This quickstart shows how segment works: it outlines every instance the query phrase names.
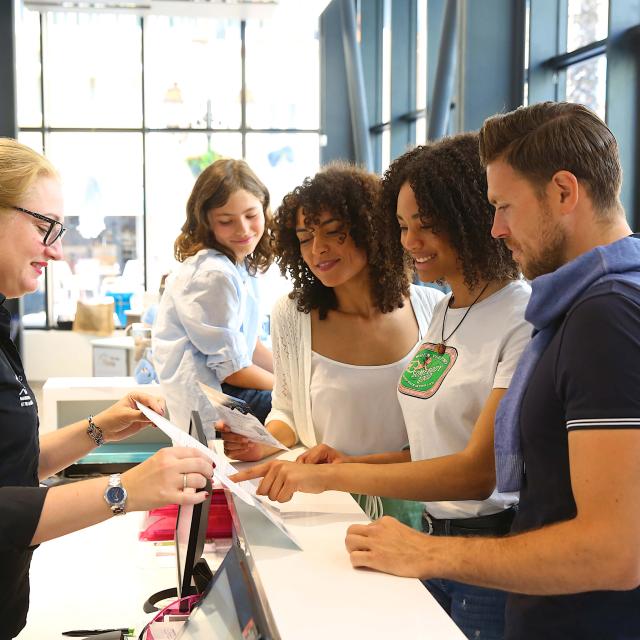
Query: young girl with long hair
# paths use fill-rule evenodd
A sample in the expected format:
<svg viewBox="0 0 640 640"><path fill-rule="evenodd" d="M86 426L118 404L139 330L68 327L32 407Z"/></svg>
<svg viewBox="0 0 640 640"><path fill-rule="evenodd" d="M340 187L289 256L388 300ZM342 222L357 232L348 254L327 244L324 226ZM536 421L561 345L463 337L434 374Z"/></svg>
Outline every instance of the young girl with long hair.
<svg viewBox="0 0 640 640"><path fill-rule="evenodd" d="M257 418L263 422L271 408L271 390L273 386L273 354L259 341L260 315L257 273L266 271L271 262L271 251L265 231L270 220L268 190L243 160L221 159L208 166L197 179L187 204L187 218L175 243L175 257L183 265L168 277L154 326L153 357L172 421L181 428L188 429L190 410L198 410L205 425L212 429L216 413L198 386L200 382L246 401Z"/></svg>

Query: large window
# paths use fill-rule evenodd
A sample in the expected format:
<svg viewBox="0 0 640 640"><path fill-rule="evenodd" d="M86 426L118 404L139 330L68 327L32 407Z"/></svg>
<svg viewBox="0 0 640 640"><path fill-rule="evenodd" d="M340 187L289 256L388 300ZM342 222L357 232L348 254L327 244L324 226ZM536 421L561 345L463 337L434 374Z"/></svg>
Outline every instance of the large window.
<svg viewBox="0 0 640 640"><path fill-rule="evenodd" d="M585 60L573 63L566 68L565 87L565 96L568 101L580 103L585 105L596 111L601 118L605 119L606 83L606 55L600 54L595 49L595 55L589 56ZM567 39L566 48L567 52L573 52L579 49L592 46L596 43L604 41L607 37L608 31L608 0L569 0L567 12Z"/></svg>
<svg viewBox="0 0 640 640"><path fill-rule="evenodd" d="M610 0L567 0L552 2L548 0L529 0L530 13L533 19L529 21L529 31L527 35L527 47L534 64L527 70L534 76L529 85L535 87L528 101L534 102L544 99L564 100L584 104L593 110L604 119L606 115L607 69L607 54ZM551 16L557 16L555 23L550 28L548 21Z"/></svg>
<svg viewBox="0 0 640 640"><path fill-rule="evenodd" d="M640 3L628 0L508 0L497 2L472 1L455 3L425 0L356 0L366 99L374 169L381 172L412 143L422 144L427 136L428 123L440 129L435 135L477 130L487 117L527 104L549 101L568 101L586 105L605 120L617 139L625 177L620 198L634 229L640 220L638 164L638 87L640 80Z"/></svg>
<svg viewBox="0 0 640 640"><path fill-rule="evenodd" d="M270 190L274 206L307 175L315 173L319 163L319 55L317 18L289 22L283 14L275 21L150 16L144 18L128 15L80 12L39 13L22 8L18 19L17 43L19 140L48 156L62 174L68 232L64 244L65 259L49 268L38 291L25 298L24 315L25 327L56 327L59 320L72 320L78 300L113 294L140 309L144 291L157 292L162 275L174 268L173 244L184 220L185 205L194 181L202 169L219 157L245 158Z"/></svg>
<svg viewBox="0 0 640 640"><path fill-rule="evenodd" d="M528 104L548 100L565 100L586 105L603 118L617 139L624 176L621 192L621 200L632 228L637 228L640 217L638 194L638 138L636 134L638 123L638 79L640 75L639 56L640 6L628 0L527 0L528 11Z"/></svg>
<svg viewBox="0 0 640 640"><path fill-rule="evenodd" d="M417 0L416 5L416 87L415 96L416 102L415 106L416 110L415 139L416 145L424 144L427 139L427 101L428 89L427 84L428 64L427 31L428 27L427 18L427 0Z"/></svg>
<svg viewBox="0 0 640 640"><path fill-rule="evenodd" d="M373 160L375 171L384 172L391 161L413 146L426 143L428 112L433 106L433 91L445 3L431 3L426 0L408 0L404 2L389 0L360 0L357 4L360 41L365 77L371 85L366 87L369 124L374 156ZM446 129L451 131L453 118L449 118Z"/></svg>

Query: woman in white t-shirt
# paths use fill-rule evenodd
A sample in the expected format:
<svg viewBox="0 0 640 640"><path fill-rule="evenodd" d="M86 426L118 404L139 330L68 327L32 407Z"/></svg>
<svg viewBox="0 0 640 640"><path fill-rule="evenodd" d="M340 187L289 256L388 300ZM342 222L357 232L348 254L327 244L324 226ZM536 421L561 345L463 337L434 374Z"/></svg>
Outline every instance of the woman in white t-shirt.
<svg viewBox="0 0 640 640"><path fill-rule="evenodd" d="M395 388L399 377L425 335L436 303L444 297L439 290L409 285L407 265L393 222L379 210L380 178L354 166L340 164L327 167L286 196L274 219L274 250L283 274L288 273L294 283L292 293L278 301L271 316L274 363L274 387L271 410L265 426L288 447L299 441L309 448L322 443L355 457L392 451L403 460L408 438ZM225 430L225 453L238 460L257 460L275 451L271 447L255 444ZM385 504L385 511L402 506Z"/></svg>
<svg viewBox="0 0 640 640"><path fill-rule="evenodd" d="M518 495L496 493L492 428L498 404L505 393L521 353L530 336L530 327L523 317L531 290L520 276L507 248L490 234L494 212L486 196L486 176L479 159L477 134L464 134L409 151L392 164L384 177L382 207L411 258L421 281L445 281L452 291L437 305L428 331L405 368L396 387L408 434L411 462L403 464L344 464L306 465L276 462L249 471L241 478L265 476L258 491L276 500L287 501L295 490L315 492L336 489L424 501L424 531L433 535L505 535L509 530ZM425 584L469 638L490 639L503 638L505 593L443 580L428 580ZM313 460L351 462L349 458L322 445L306 455ZM398 462L397 455L380 455L358 460L371 463ZM406 534L403 529L393 530L399 539ZM420 577L417 561L412 574ZM394 566L378 567L394 573ZM357 566L361 554L351 558Z"/></svg>

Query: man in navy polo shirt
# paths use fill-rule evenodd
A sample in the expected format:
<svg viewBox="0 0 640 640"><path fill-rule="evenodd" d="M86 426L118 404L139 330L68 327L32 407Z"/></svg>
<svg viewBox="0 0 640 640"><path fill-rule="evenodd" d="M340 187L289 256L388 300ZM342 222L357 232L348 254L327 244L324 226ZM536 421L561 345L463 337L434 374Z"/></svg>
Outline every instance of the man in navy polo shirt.
<svg viewBox="0 0 640 640"><path fill-rule="evenodd" d="M509 591L506 636L511 639L591 638L640 639L640 238L632 235L619 199L621 175L617 144L606 124L584 106L565 103L541 103L487 119L480 133L480 154L487 168L488 196L496 211L492 235L505 241L526 277L532 280L532 294L525 317L534 327L533 339L524 352L496 418L495 437L497 487L502 491L520 491L520 506L510 536L503 538L431 538L387 518L367 526L351 526L346 541L354 566L366 566L401 575L445 578Z"/></svg>

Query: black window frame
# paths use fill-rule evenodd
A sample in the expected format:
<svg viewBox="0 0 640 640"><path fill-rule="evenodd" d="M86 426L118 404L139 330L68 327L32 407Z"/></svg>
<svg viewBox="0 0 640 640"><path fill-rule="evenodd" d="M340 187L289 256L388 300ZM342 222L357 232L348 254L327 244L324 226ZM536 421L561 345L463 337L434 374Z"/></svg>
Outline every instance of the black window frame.
<svg viewBox="0 0 640 640"><path fill-rule="evenodd" d="M206 134L227 133L237 133L241 135L242 159L246 158L246 134L260 133L275 134L281 133L298 134L315 134L320 137L322 131L321 127L309 129L301 128L252 128L247 125L246 49L246 20L240 20L241 54L241 117L240 126L236 128L188 127L168 127L160 128L150 127L146 125L145 92L145 42L146 16L137 16L140 28L141 48L141 83L142 121L140 127L48 127L45 107L46 63L45 47L46 27L45 11L39 11L40 63L41 67L40 84L40 96L42 119L40 126L19 126L19 116L16 115L16 133L40 133L43 151L46 155L46 136L50 133L139 133L142 138L142 188L143 192L142 211L142 228L143 232L142 245L144 272L144 288L148 289L147 266L147 227L148 223L147 196L147 133L202 133ZM57 330L56 321L53 317L52 285L48 270L45 279L45 326L28 327L24 329L49 330Z"/></svg>

